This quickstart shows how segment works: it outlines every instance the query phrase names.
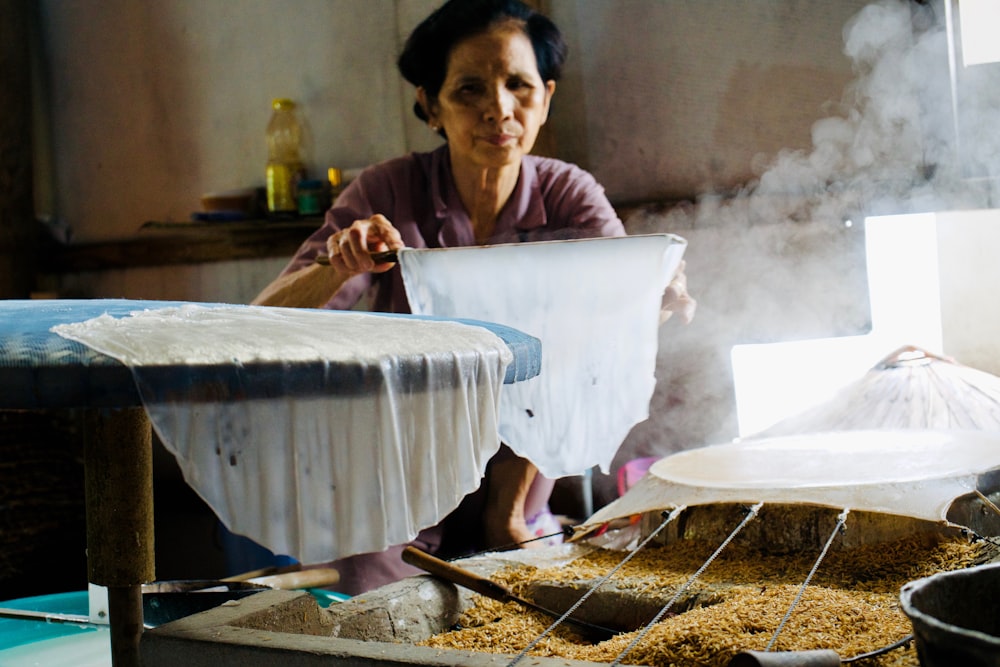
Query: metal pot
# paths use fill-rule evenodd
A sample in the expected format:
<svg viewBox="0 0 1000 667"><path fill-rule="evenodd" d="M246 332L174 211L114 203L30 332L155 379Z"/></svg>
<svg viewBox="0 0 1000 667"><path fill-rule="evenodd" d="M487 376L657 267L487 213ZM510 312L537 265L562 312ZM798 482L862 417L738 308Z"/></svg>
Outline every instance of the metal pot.
<svg viewBox="0 0 1000 667"><path fill-rule="evenodd" d="M913 625L920 664L924 667L952 667L957 664L966 667L1000 667L1000 596L996 595L1000 587L1000 564L990 564L937 574L905 584L900 593L901 606Z"/></svg>
<svg viewBox="0 0 1000 667"><path fill-rule="evenodd" d="M226 602L249 596L271 588L265 585L239 581L235 582L191 580L193 581L171 581L150 583L142 585L143 616L144 624L148 627L155 627L187 616L214 608Z"/></svg>
<svg viewBox="0 0 1000 667"><path fill-rule="evenodd" d="M243 598L265 590L310 588L332 585L339 581L339 575L336 570L329 568L315 568L249 578L241 576L223 580L183 580L158 582L142 585L144 624L150 628L216 607L226 602Z"/></svg>

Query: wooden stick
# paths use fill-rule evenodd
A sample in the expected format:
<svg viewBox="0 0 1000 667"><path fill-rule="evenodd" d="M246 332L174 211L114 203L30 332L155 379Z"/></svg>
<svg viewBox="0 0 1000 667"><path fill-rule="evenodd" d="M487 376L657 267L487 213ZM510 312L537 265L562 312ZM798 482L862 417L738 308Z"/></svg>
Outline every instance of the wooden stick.
<svg viewBox="0 0 1000 667"><path fill-rule="evenodd" d="M389 263L393 263L398 260L397 251L393 250L378 252L370 254L374 264ZM321 254L314 257L314 263L326 266L330 264L329 256Z"/></svg>

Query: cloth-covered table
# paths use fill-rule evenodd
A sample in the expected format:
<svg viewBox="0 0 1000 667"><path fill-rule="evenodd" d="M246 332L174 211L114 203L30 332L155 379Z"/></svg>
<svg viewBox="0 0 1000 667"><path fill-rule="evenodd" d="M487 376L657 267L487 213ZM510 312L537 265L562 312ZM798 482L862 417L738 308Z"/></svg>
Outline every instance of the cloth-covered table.
<svg viewBox="0 0 1000 667"><path fill-rule="evenodd" d="M150 423L136 379L162 388L177 386L179 395L207 397L236 396L242 400L277 399L305 400L323 394L367 394L379 383L377 376L349 360L296 358L292 361L275 361L274 341L260 340L267 353L219 362L190 364L179 360L139 371L91 347L53 332L54 328L86 322L105 316L124 319L140 312L186 308L192 305L172 302L117 300L21 301L0 301L0 409L85 408L86 412L85 472L87 492L88 576L90 582L108 587L113 665L139 665L138 647L142 629L141 583L153 581L152 464ZM512 328L483 322L462 320L463 324L483 328L499 337L512 355L502 378L506 384L537 376L541 362L541 342ZM398 368L408 389L420 391L442 383L431 364L416 359ZM418 340L421 327L444 319L393 315L394 321L412 327ZM205 308L244 309L269 317L285 309L199 304ZM349 315L332 311L309 311L309 317L339 318Z"/></svg>

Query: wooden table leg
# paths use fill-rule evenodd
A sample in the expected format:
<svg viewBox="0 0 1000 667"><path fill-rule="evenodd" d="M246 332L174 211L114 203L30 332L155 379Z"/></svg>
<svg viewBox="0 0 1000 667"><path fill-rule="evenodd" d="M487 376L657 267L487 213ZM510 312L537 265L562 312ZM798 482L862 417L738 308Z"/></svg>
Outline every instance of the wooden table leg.
<svg viewBox="0 0 1000 667"><path fill-rule="evenodd" d="M143 627L141 585L155 579L153 536L152 447L150 423L143 407L117 410L88 410L86 421L85 464L88 571L89 582L108 587L112 665L116 667L136 667L140 665L139 644Z"/></svg>

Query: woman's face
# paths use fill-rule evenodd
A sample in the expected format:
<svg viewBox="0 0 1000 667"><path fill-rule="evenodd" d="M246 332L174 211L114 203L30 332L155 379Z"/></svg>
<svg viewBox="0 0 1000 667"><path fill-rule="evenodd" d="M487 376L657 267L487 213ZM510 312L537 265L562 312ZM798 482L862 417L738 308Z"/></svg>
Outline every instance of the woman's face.
<svg viewBox="0 0 1000 667"><path fill-rule="evenodd" d="M512 22L495 26L484 33L470 37L456 44L449 56L446 76L437 100L421 100L429 114L431 124L443 127L448 139L453 165L459 168L497 168L520 163L521 157L530 152L540 128L546 120L555 82L541 80L531 42L518 24Z"/></svg>

